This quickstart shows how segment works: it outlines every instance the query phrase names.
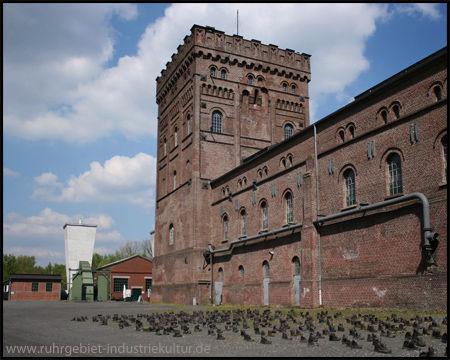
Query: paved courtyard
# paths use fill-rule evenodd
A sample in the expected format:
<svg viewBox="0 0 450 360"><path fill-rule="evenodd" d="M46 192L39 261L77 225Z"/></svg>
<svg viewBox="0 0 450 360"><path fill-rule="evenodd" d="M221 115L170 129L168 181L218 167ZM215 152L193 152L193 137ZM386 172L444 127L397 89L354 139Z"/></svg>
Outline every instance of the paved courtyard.
<svg viewBox="0 0 450 360"><path fill-rule="evenodd" d="M266 336L272 344L261 344L261 334L255 333L254 323L259 316L246 317L248 307L208 306L190 306L119 302L73 302L3 301L3 357L94 356L144 356L148 357L177 356L213 357L220 356L259 357L267 356L312 357L417 357L432 345L437 357L444 357L447 345L441 337L433 336L433 332L447 333L447 326L443 321L446 314L433 314L402 312L392 312L332 310L323 309L251 308L251 313L265 314L268 320L265 327L261 321L258 328L268 333L268 329L279 328L283 322L289 336L293 329L299 333L290 340L283 339L280 331L275 332L273 337ZM345 331L337 331L336 335L341 339L344 335L357 342L361 348L352 348L339 341L329 341L328 335L318 339L313 345L300 341L301 333L308 340L311 328L304 327L309 323L314 325L314 334L328 328L326 319L335 326L342 324ZM426 346L411 350L403 349L403 343L407 332L413 333L414 326L420 333ZM209 335L207 320L200 326L201 331L194 331L195 326L201 321L186 321L194 312L207 318L213 315L216 322L213 334ZM394 337L384 337L376 324L373 332L367 330L368 320L375 316L379 322L390 324ZM367 335L374 333L391 353L375 353L373 343L367 340ZM152 322L147 319L151 317L170 319L164 325L165 332L148 331ZM190 316L183 318L191 333L185 334L181 330L178 338L174 329L180 330L181 319L183 314ZM244 330L254 341L245 341L240 331L244 328L244 319L249 327ZM101 326L101 321L93 322L93 316L109 317L106 324ZM136 331L136 318L142 322L141 331ZM350 329L356 329L359 337L355 339L350 333ZM217 329L222 330L223 340L217 339ZM232 331L233 319L237 325L237 332ZM116 313L122 321L113 321ZM125 321L131 325L121 328Z"/></svg>

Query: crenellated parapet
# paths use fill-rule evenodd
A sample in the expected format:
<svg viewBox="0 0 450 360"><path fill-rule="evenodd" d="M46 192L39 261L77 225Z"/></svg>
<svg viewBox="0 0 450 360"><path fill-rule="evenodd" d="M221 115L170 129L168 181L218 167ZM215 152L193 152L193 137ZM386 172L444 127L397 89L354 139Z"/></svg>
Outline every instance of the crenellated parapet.
<svg viewBox="0 0 450 360"><path fill-rule="evenodd" d="M291 49L280 49L276 44L264 45L258 40L247 40L239 35L227 35L222 31L217 30L213 27L194 25L191 29L191 35L184 37L184 43L178 47L177 52L172 55L172 60L166 64L166 69L161 71L161 75L157 79L157 104L162 104L164 109L163 101L167 101L167 96L177 91L177 84L180 79L187 81L194 75L190 73L190 65L197 58L216 62L222 66L233 66L244 67L255 72L269 73L284 78L309 82L311 78L310 73L310 55L296 52Z"/></svg>

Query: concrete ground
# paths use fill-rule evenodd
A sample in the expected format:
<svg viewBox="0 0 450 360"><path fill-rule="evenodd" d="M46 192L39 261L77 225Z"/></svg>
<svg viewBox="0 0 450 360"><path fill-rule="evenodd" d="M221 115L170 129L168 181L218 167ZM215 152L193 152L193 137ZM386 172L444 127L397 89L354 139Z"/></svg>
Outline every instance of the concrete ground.
<svg viewBox="0 0 450 360"><path fill-rule="evenodd" d="M326 335L324 339L319 339L314 347L300 341L296 336L292 340L284 340L278 331L274 337L267 337L273 344L260 344L260 335L255 335L251 319L249 322L250 328L246 330L255 342L245 342L239 332L223 331L224 340L218 340L215 335L209 335L206 327L200 332L193 332L194 324L190 324L191 334L175 337L171 335L158 335L154 332L137 331L134 322L131 326L120 329L118 323L110 319L105 327L91 320L94 315L130 315L185 311L189 313L196 311L231 311L244 308L221 306L191 306L120 302L78 302L62 301L56 302L34 301L3 301L3 357L92 356L145 356L149 357L178 356L212 357L221 356L260 357L266 356L313 357L418 357L420 353L433 346L437 357L444 357L447 345L440 339L427 335L422 336L427 346L412 350L402 349L405 333L413 330L412 326L406 326L403 331L398 331L395 338L381 337L382 341L393 353L387 354L375 353L373 344L367 341L368 330L358 330L358 334L364 336L364 340L356 340L363 349L353 349L339 342L331 342ZM338 310L329 310L328 315L333 316L333 324L337 327L340 322L344 325L346 331L335 333L341 339L344 334L348 336L352 324L346 322L346 318L356 314L360 320L364 314L374 314L379 318L384 320L394 312L380 312L367 310L357 311L339 310L343 314L334 317ZM431 329L442 332L447 332L447 326L441 323L446 314L433 314L405 312L395 312L398 316L410 320L418 315L423 318L432 316L438 326ZM305 322L299 313L309 311L318 332L325 328L325 323L318 323L316 313L327 310L294 309L296 319ZM88 316L87 321L72 321L73 317ZM419 326L428 327L432 322L423 321ZM291 309L280 308L284 315ZM304 334L307 339L310 333L306 329ZM218 324L217 327L224 329L225 324ZM275 313L276 308L270 308L271 314ZM292 329L297 325L288 322ZM149 324L143 319L144 327ZM268 308L260 308L260 313ZM275 319L272 324L280 324ZM380 337L380 331L374 333Z"/></svg>

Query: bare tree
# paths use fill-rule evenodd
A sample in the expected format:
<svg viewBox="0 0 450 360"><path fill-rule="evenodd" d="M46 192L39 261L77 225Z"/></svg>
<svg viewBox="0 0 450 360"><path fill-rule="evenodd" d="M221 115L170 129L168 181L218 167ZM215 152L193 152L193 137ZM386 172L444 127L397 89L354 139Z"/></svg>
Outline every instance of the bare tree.
<svg viewBox="0 0 450 360"><path fill-rule="evenodd" d="M119 248L119 252L125 257L127 257L138 254L141 252L141 243L138 241L127 241L124 245L120 245Z"/></svg>
<svg viewBox="0 0 450 360"><path fill-rule="evenodd" d="M150 259L154 258L153 257L153 251L150 239L146 239L142 241L141 246L141 251L144 256Z"/></svg>

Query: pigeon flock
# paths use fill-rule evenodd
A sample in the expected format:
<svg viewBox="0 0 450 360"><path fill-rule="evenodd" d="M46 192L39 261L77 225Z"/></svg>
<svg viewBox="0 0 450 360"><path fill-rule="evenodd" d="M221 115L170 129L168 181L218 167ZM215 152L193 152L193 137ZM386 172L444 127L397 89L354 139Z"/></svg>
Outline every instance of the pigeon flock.
<svg viewBox="0 0 450 360"><path fill-rule="evenodd" d="M184 311L129 315L105 315L100 314L92 317L92 321L104 326L116 323L120 330L128 327L133 328L137 331L152 332L159 336L183 337L196 332L202 332L218 340L227 340L227 333L239 333L243 341L251 342L258 341L262 344L270 345L275 341L298 341L309 346L318 346L325 341L334 342L344 345L352 349L361 349L363 343L365 348L373 345L373 351L384 354L391 354L392 350L386 346L384 338L404 337L402 350L406 351L415 350L419 351L419 357L427 357L448 356L446 345L444 354L437 354L433 346L427 345L425 339L432 338L439 340L443 343L447 344L447 332L438 330L442 327L447 330L447 316L439 323L431 316L423 317L419 315L408 319L392 314L386 317L377 316L372 314L354 314L350 316L344 316L339 311L330 316L327 311L320 311L316 313L290 311L284 314L281 310L268 310L250 309L242 309L205 311L201 310L190 313ZM74 317L71 321L89 321L87 316Z"/></svg>

